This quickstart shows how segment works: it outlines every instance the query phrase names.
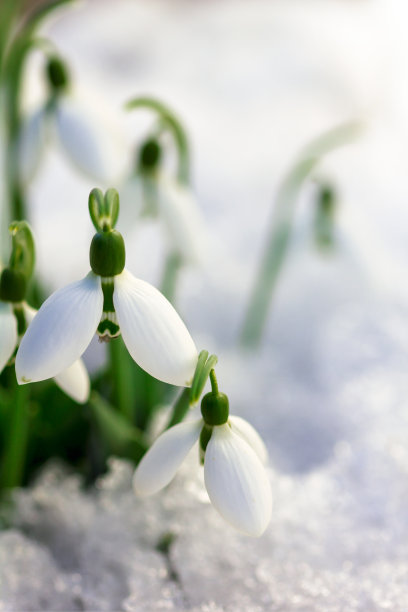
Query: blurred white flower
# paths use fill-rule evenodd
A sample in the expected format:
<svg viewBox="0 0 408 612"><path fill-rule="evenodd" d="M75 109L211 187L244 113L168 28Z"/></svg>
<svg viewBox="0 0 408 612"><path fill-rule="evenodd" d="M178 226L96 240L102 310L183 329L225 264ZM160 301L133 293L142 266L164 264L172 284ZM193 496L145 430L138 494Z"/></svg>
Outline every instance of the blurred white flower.
<svg viewBox="0 0 408 612"><path fill-rule="evenodd" d="M54 377L56 382L61 389L75 401L79 403L85 403L89 397L90 385L89 377L85 367L81 359L78 359L69 367ZM0 336L2 339L0 346L0 373L12 356L19 342L16 316L14 315L12 303L0 301ZM28 325L32 322L36 315L37 311L24 302L20 305L24 314L25 320Z"/></svg>
<svg viewBox="0 0 408 612"><path fill-rule="evenodd" d="M74 166L86 175L103 182L111 180L119 174L120 154L118 143L118 130L106 106L101 101L101 96L96 96L89 88L80 93L71 94L71 80L68 67L62 59L54 54L50 54L45 65L45 73L47 88L47 93L41 105L23 120L18 139L18 153L20 168L20 180L26 184L33 176L43 155L47 141L56 141Z"/></svg>
<svg viewBox="0 0 408 612"><path fill-rule="evenodd" d="M109 147L104 137L102 124L98 129L94 118L86 114L79 104L70 98L62 98L58 103L50 107L40 107L23 121L18 146L18 153L20 168L20 178L25 185L33 178L42 160L48 142L57 141L70 162L86 175L100 181L106 182L108 176L112 176L112 169L106 158L106 153Z"/></svg>
<svg viewBox="0 0 408 612"><path fill-rule="evenodd" d="M173 307L161 293L147 282L137 279L126 270L110 279L103 278L91 272L83 279L58 290L45 301L22 339L16 358L16 373L19 384L46 379L57 375L80 357L90 343L100 324L104 327L99 335L112 337L121 333L131 356L143 369L156 378L168 383L181 386L188 386L193 376L198 356L196 347L186 327ZM103 312L104 302L103 285L108 285L112 293L114 311Z"/></svg>
<svg viewBox="0 0 408 612"><path fill-rule="evenodd" d="M255 537L259 536L265 531L270 519L272 507L272 499L270 483L264 466L267 456L265 445L255 429L246 421L238 417L230 416L227 423L212 427L211 436L205 451L204 464L204 473L205 485L211 502L222 517L240 531ZM135 472L133 483L136 494L141 496L153 494L169 483L193 446L199 441L204 424L203 419L175 425L159 436L141 461Z"/></svg>
<svg viewBox="0 0 408 612"><path fill-rule="evenodd" d="M178 254L183 262L201 266L205 264L208 254L210 241L205 219L199 207L193 192L189 187L164 172L159 171L150 176L144 176L142 172L129 179L120 190L122 206L122 224L134 224L138 217L148 216L157 218L166 242L168 251Z"/></svg>

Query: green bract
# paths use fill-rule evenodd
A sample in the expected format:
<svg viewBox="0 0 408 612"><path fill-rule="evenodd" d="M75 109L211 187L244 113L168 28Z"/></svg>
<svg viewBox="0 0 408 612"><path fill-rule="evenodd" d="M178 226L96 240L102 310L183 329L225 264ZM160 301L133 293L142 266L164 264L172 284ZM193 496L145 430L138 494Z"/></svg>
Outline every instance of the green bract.
<svg viewBox="0 0 408 612"><path fill-rule="evenodd" d="M97 230L107 232L115 227L119 213L119 196L117 191L113 188L108 189L104 196L100 189L95 188L90 192L88 205L90 217L94 225Z"/></svg>
<svg viewBox="0 0 408 612"><path fill-rule="evenodd" d="M201 404L201 412L206 425L215 426L222 425L228 421L229 411L229 402L228 398L225 394L210 392L203 397Z"/></svg>
<svg viewBox="0 0 408 612"><path fill-rule="evenodd" d="M104 196L100 189L95 188L90 193L88 202L90 217L97 231L93 238L90 248L90 264L93 272L98 275L104 277L112 277L121 273L125 266L125 260L126 258L124 241L122 236L118 231L113 229L117 221L119 213L119 196L117 191L112 188L108 189Z"/></svg>

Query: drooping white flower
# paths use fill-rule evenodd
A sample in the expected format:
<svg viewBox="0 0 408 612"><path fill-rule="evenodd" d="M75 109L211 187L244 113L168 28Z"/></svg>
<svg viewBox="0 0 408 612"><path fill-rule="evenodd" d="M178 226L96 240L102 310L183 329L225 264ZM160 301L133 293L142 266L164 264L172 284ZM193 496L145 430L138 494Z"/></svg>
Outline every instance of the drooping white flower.
<svg viewBox="0 0 408 612"><path fill-rule="evenodd" d="M79 403L85 403L89 397L90 385L89 377L84 364L81 359L77 359L68 369L62 371L55 377L55 381L61 389L75 401ZM0 336L2 340L0 346L0 372L2 371L12 356L19 342L17 323L12 304L8 302L0 301ZM22 309L27 326L32 322L36 315L37 311L24 302L18 306Z"/></svg>
<svg viewBox="0 0 408 612"><path fill-rule="evenodd" d="M28 112L22 122L17 141L17 149L19 168L19 180L25 183L31 179L41 160L47 141L57 142L70 161L85 174L101 181L114 179L122 172L120 152L123 148L118 127L101 97L96 95L89 88L79 91L77 87L73 93L68 65L57 54L48 52L44 66L47 89L44 100L34 112Z"/></svg>
<svg viewBox="0 0 408 612"><path fill-rule="evenodd" d="M266 451L263 441L251 425L246 421L238 417L230 416L227 422L212 427L211 436L205 451L204 466L205 485L211 502L219 513L238 530L254 537L260 536L265 530L270 520L272 506L271 489L267 473L263 464L266 459ZM159 436L141 461L135 472L133 483L136 494L143 496L153 494L169 483L191 449L199 440L204 424L203 418L174 426Z"/></svg>
<svg viewBox="0 0 408 612"><path fill-rule="evenodd" d="M69 98L60 100L54 108L40 107L24 119L18 143L18 155L21 181L26 184L32 179L41 163L48 142L56 142L71 163L83 173L99 181L105 181L108 176L114 177L118 171L116 162L112 171L111 155L108 160L107 155L116 143L115 136L104 134L102 129L97 127L95 119L81 109L80 105Z"/></svg>
<svg viewBox="0 0 408 612"><path fill-rule="evenodd" d="M173 307L163 295L149 283L136 278L125 269L121 273L111 278L104 278L91 272L85 278L56 291L44 302L23 338L16 357L16 373L19 384L37 381L56 376L75 362L84 352L98 328L101 336L115 336L121 333L131 356L143 369L156 378L174 385L187 386L191 381L197 360L197 349L186 327ZM104 290L111 291L114 310L104 312Z"/></svg>
<svg viewBox="0 0 408 612"><path fill-rule="evenodd" d="M106 151L109 151L112 143L107 141L104 136L102 128L98 129L93 119L82 112L78 105L73 103L68 100L63 100L58 106L55 113L55 124L57 136L63 150L73 165L87 175L96 179L106 181L107 176L112 176L111 165L106 158Z"/></svg>
<svg viewBox="0 0 408 612"><path fill-rule="evenodd" d="M121 189L122 211L122 220L124 224L135 223L137 216L150 216L158 219L168 250L179 255L184 262L196 265L204 265L209 251L209 233L206 228L206 222L202 214L192 190L187 186L164 172L158 171L156 173L146 176L140 173L128 180Z"/></svg>

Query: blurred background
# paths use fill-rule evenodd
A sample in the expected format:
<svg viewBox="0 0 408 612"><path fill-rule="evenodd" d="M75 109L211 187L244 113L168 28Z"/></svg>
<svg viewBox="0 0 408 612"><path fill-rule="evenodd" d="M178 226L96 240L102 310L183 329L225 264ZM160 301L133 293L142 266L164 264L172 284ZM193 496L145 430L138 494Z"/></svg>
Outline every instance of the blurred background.
<svg viewBox="0 0 408 612"><path fill-rule="evenodd" d="M86 205L90 189L116 186L121 196L122 231L127 245L127 266L134 275L160 286L167 245L156 217L139 215L141 205L128 185L140 147L152 131L151 110L125 111L125 102L142 95L159 99L175 112L187 132L190 148L192 197L200 215L196 239L204 250L180 269L174 301L199 347L217 353L219 382L230 398L232 411L250 420L265 437L271 460L270 474L276 499L275 514L267 534L256 543L236 534L211 512L193 458L176 483L160 496L146 502L135 501L131 492L131 465L113 458L109 472L90 490L84 491L82 480L65 467L49 465L26 490L18 491L0 539L0 559L9 564L3 575L3 610L199 610L404 611L408 608L406 539L408 535L407 371L408 327L408 221L406 163L408 158L407 5L401 0L194 0L91 0L62 7L43 23L39 34L52 41L69 68L72 81L67 101L96 136L100 164L91 178L70 163L60 141L51 138L26 188L28 214L37 242L37 270L47 294L89 272L88 248L93 232ZM261 263L271 238L279 240L279 227L286 232L261 341L248 350L240 339ZM280 218L282 185L312 142L337 127L358 125L355 135L326 153L288 199L289 220ZM22 95L23 116L29 117L40 108L46 96L43 53L34 50L25 67ZM330 248L319 248L316 216L321 185L328 186L335 202L330 224ZM106 347L95 341L84 356L88 367L96 377L104 363ZM165 160L166 173L174 175L175 153L170 145ZM156 549L165 531L172 533L171 545ZM21 573L27 580L24 586L14 577Z"/></svg>

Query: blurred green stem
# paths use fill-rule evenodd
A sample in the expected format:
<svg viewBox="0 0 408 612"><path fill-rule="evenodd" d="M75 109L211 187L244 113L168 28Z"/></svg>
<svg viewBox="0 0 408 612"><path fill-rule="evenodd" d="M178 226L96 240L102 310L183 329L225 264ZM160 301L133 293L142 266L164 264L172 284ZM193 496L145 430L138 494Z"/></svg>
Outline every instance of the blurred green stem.
<svg viewBox="0 0 408 612"><path fill-rule="evenodd" d="M120 413L131 423L133 423L134 417L134 410L135 398L134 383L132 374L133 364L132 360L125 346L121 336L113 339L109 342L110 364L113 387L114 402L117 406Z"/></svg>
<svg viewBox="0 0 408 612"><path fill-rule="evenodd" d="M30 390L28 385L16 385L14 399L14 405L10 423L10 428L8 434L8 439L6 443L2 460L0 484L2 489L13 488L22 484L27 449L28 433L29 427L27 406Z"/></svg>
<svg viewBox="0 0 408 612"><path fill-rule="evenodd" d="M165 429L167 429L179 423L183 420L188 412L190 407L190 388L185 388L181 393L174 404L171 416Z"/></svg>
<svg viewBox="0 0 408 612"><path fill-rule="evenodd" d="M190 156L189 145L186 133L182 124L176 114L160 101L156 99L148 97L133 98L126 105L126 109L131 110L137 108L144 108L152 110L156 112L162 122L172 134L177 148L178 156L178 178L181 183L189 184L190 166Z"/></svg>
<svg viewBox="0 0 408 612"><path fill-rule="evenodd" d="M173 252L168 254L166 258L165 263L161 285L161 291L170 302L174 303L176 291L177 283L180 271L182 267L182 259L178 253Z"/></svg>
<svg viewBox="0 0 408 612"><path fill-rule="evenodd" d="M287 252L295 207L299 193L306 179L320 161L322 157L338 147L347 143L356 137L361 126L355 122L340 125L340 126L324 134L310 144L290 171L282 183L278 192L265 246L245 316L240 338L240 345L246 348L254 348L259 346L266 323L269 308L277 281Z"/></svg>

